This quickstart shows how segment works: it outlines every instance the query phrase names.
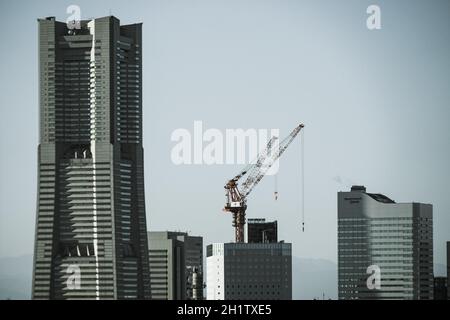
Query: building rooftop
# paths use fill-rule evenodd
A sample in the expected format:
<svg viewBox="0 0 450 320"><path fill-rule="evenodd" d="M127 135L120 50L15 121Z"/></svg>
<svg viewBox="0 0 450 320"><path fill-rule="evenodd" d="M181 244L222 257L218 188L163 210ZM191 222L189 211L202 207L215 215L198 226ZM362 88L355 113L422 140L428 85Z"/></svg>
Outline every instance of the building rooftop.
<svg viewBox="0 0 450 320"><path fill-rule="evenodd" d="M371 197L373 199L379 202L384 203L395 203L395 201L382 194L376 193L367 193L366 191L366 187L364 186L355 185L351 187L351 192L359 192L364 193Z"/></svg>

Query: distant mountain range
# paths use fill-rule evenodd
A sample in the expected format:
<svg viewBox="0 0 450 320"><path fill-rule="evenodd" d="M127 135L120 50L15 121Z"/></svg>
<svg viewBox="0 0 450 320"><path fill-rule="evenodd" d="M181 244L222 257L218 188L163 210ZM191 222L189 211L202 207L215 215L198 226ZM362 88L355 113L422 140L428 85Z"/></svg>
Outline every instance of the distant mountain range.
<svg viewBox="0 0 450 320"><path fill-rule="evenodd" d="M328 299L337 299L337 265L333 261L322 259L299 258L294 256L292 260L293 276L293 299L297 300Z"/></svg>
<svg viewBox="0 0 450 320"><path fill-rule="evenodd" d="M323 299L337 299L338 294L337 289L337 264L329 260L319 259L313 259L293 257L293 299L300 300ZM445 264L435 263L434 266L434 272L435 276L446 276L447 269Z"/></svg>
<svg viewBox="0 0 450 320"><path fill-rule="evenodd" d="M329 260L293 257L292 261L293 275L293 299L305 300L318 299L337 299L337 264ZM33 261L32 255L25 255L16 257L8 257L0 258L0 300L11 299L15 300L24 299L31 299L32 260ZM441 264L435 264L435 274L438 276L446 276L446 266Z"/></svg>

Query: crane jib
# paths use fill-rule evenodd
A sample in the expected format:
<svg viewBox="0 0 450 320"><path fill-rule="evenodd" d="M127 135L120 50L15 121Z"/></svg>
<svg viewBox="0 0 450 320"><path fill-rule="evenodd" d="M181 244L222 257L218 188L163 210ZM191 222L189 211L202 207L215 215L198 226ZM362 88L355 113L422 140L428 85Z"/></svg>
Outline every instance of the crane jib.
<svg viewBox="0 0 450 320"><path fill-rule="evenodd" d="M225 207L225 211L229 211L233 213L233 225L235 228L236 242L244 242L244 230L245 220L246 198L262 179L278 158L282 155L298 134L304 127L304 124L300 124L284 139L276 146L277 137L272 137L269 141L266 147L257 157L257 160L247 166L236 176L225 185L227 200ZM238 182L245 176L248 178L242 183L241 189L238 188Z"/></svg>

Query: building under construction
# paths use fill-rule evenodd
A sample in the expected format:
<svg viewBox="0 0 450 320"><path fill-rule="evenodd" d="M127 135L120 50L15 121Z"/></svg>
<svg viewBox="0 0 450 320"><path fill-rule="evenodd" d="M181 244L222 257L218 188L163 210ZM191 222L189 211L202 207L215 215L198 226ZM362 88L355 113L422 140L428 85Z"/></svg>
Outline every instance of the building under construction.
<svg viewBox="0 0 450 320"><path fill-rule="evenodd" d="M247 243L274 243L278 242L277 238L277 221L269 222L263 218L258 219L248 219L247 230Z"/></svg>
<svg viewBox="0 0 450 320"><path fill-rule="evenodd" d="M235 229L235 242L244 242L244 230L246 222L247 199L249 195L264 177L273 164L277 161L304 127L304 125L300 124L292 130L288 136L279 143L278 137L274 136L270 139L266 147L258 156L256 160L248 165L233 178L227 181L224 187L226 191L226 197L227 201L223 210L232 213L233 217L233 226ZM302 163L302 180L304 175L303 172L303 160ZM276 190L275 195L278 196Z"/></svg>

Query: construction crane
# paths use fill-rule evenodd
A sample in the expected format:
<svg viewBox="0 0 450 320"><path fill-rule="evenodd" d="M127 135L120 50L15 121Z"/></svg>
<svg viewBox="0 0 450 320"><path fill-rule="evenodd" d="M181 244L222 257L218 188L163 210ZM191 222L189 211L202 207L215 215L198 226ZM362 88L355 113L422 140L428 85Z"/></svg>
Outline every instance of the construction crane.
<svg viewBox="0 0 450 320"><path fill-rule="evenodd" d="M233 214L233 226L235 229L235 240L237 243L244 242L244 227L246 222L245 217L247 206L247 197L261 180L270 168L275 162L284 152L299 133L304 128L304 124L300 124L283 140L277 145L278 137L272 137L269 141L265 149L260 153L255 161L245 167L240 173L230 180L225 184L227 202L223 210ZM240 187L238 187L239 182L245 177L247 178L243 181Z"/></svg>

